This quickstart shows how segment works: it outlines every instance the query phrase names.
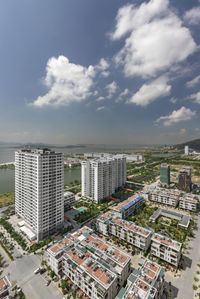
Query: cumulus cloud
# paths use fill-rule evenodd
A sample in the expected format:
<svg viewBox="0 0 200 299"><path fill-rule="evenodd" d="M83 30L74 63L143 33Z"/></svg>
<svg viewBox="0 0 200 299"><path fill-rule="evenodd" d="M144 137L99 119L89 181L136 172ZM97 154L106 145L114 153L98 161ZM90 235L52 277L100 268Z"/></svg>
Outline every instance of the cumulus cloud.
<svg viewBox="0 0 200 299"><path fill-rule="evenodd" d="M107 70L108 69L110 65L108 61L106 59L102 58L101 58L98 65L97 64L96 69L103 71Z"/></svg>
<svg viewBox="0 0 200 299"><path fill-rule="evenodd" d="M195 7L185 12L184 17L185 22L187 22L187 23L192 25L196 25L200 23L200 6L196 6L198 7Z"/></svg>
<svg viewBox="0 0 200 299"><path fill-rule="evenodd" d="M200 104L200 92L196 92L198 93L195 93L189 96L189 99L195 100L196 103Z"/></svg>
<svg viewBox="0 0 200 299"><path fill-rule="evenodd" d="M183 121L190 120L196 115L196 111L191 111L190 109L183 106L183 107L179 108L181 109L175 110L170 114L166 116L162 116L157 119L155 123L157 124L162 121L164 126L170 126L174 124L176 124Z"/></svg>
<svg viewBox="0 0 200 299"><path fill-rule="evenodd" d="M95 76L95 70L93 66L85 67L80 65L74 64L69 62L68 58L64 56L60 56L57 58L53 57L48 60L46 68L46 76L44 80L44 84L46 85L49 90L46 94L37 98L32 104L39 107L46 105L60 106L61 105L67 105L72 102L80 102L84 100L91 95L91 89L93 85L93 80Z"/></svg>
<svg viewBox="0 0 200 299"><path fill-rule="evenodd" d="M115 61L117 65L123 64L124 72L127 77L137 75L144 77L155 76L160 71L165 71L186 59L191 54L195 51L197 47L193 39L189 30L183 26L181 21L169 8L169 0L152 0L147 3L143 3L139 6L135 6L134 4L129 4L119 9L116 19L116 26L115 30L111 35L111 40L116 40L126 36L125 43L123 47L115 57Z"/></svg>
<svg viewBox="0 0 200 299"><path fill-rule="evenodd" d="M96 111L101 111L105 109L105 106L99 106L101 107L97 107Z"/></svg>
<svg viewBox="0 0 200 299"><path fill-rule="evenodd" d="M167 96L169 95L171 90L171 86L167 84L167 79L165 76L161 76L163 77L160 77L155 80L148 83L143 84L141 88L126 102L129 103L135 103L136 105L143 106L143 107L146 106L157 99L158 98L162 97Z"/></svg>
<svg viewBox="0 0 200 299"><path fill-rule="evenodd" d="M197 76L193 79L190 81L186 82L186 87L191 88L195 87L200 81L200 75Z"/></svg>
<svg viewBox="0 0 200 299"><path fill-rule="evenodd" d="M108 95L107 98L109 99L113 97L113 96L116 92L118 88L118 86L116 82L114 81L106 85L106 90L108 91Z"/></svg>

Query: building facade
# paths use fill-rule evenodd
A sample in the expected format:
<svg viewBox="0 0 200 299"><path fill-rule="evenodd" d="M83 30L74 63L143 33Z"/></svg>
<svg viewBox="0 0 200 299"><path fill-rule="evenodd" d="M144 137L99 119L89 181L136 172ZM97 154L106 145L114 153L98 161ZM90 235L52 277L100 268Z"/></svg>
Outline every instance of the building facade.
<svg viewBox="0 0 200 299"><path fill-rule="evenodd" d="M128 278L126 287L121 289L116 298L117 299L137 299L135 298L142 299L161 299L162 297L163 292L164 288L164 272L165 272L164 268L159 265L156 263L146 259L147 260L141 260L139 263L140 266L139 269L134 269L134 270Z"/></svg>
<svg viewBox="0 0 200 299"><path fill-rule="evenodd" d="M67 191L68 192L64 192L64 209L70 209L72 205L75 201L75 194L73 192Z"/></svg>
<svg viewBox="0 0 200 299"><path fill-rule="evenodd" d="M69 234L59 243L53 245L46 252L48 265L54 270L56 274L69 279L82 290L84 294L90 298L97 299L101 298L104 299L113 299L117 294L127 279L131 272L131 261L130 257L101 239L97 237L91 229L87 227L83 227L73 234Z"/></svg>
<svg viewBox="0 0 200 299"><path fill-rule="evenodd" d="M170 166L164 163L162 165L161 163L160 170L160 182L163 184L169 185L170 183Z"/></svg>
<svg viewBox="0 0 200 299"><path fill-rule="evenodd" d="M179 199L179 207L182 209L189 211L195 211L197 210L197 206L198 202L194 197L195 196L187 195L186 193L186 195L180 198Z"/></svg>
<svg viewBox="0 0 200 299"><path fill-rule="evenodd" d="M153 233L152 230L135 225L134 223L129 221L123 220L118 218L115 213L108 212L98 217L96 221L96 227L99 232L105 235L111 235L123 240L132 245L143 250L147 250L149 248L151 241L151 237Z"/></svg>
<svg viewBox="0 0 200 299"><path fill-rule="evenodd" d="M182 243L180 243L167 237L166 236L155 233L152 238L151 241L152 241L151 246L151 254L171 264L176 267L178 267L179 262L181 255L181 253Z"/></svg>
<svg viewBox="0 0 200 299"><path fill-rule="evenodd" d="M180 192L177 190L172 190L157 188L154 189L149 191L149 200L152 201L153 201L170 206L176 207L178 204L179 199L180 195Z"/></svg>
<svg viewBox="0 0 200 299"><path fill-rule="evenodd" d="M115 192L117 188L125 184L126 180L126 159L122 157L116 156L111 157L85 161L82 162L82 168L81 172L82 180L82 197L88 197L97 202L101 202L105 198L109 196Z"/></svg>
<svg viewBox="0 0 200 299"><path fill-rule="evenodd" d="M184 190L191 191L192 184L191 177L191 168L189 167L183 167L179 170L178 183L179 189Z"/></svg>
<svg viewBox="0 0 200 299"><path fill-rule="evenodd" d="M63 153L57 153L48 149L38 150L22 150L15 152L15 208L16 214L22 217L25 222L35 235L37 240L41 240L47 237L63 227L64 217L64 174Z"/></svg>

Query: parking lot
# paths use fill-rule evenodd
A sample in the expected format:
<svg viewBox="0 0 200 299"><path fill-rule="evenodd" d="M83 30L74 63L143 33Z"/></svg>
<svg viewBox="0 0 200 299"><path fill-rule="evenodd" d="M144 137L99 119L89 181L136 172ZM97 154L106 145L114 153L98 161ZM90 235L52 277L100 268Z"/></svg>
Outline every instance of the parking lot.
<svg viewBox="0 0 200 299"><path fill-rule="evenodd" d="M41 260L38 255L31 255L27 256L23 256L10 263L3 273L7 275L12 284L17 283L22 289L27 299L33 299L44 298L53 299L57 298L62 299L63 297L53 282L50 283L49 286L46 286L46 281L43 275L38 274L34 274L34 270L40 267Z"/></svg>

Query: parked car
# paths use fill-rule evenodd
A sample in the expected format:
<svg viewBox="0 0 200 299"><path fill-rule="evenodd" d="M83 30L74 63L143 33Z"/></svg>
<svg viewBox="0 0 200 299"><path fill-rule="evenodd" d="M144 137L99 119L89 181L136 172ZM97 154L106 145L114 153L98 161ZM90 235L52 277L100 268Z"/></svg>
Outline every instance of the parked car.
<svg viewBox="0 0 200 299"><path fill-rule="evenodd" d="M36 268L38 269L34 270L34 274L38 274L40 272L40 268Z"/></svg>
<svg viewBox="0 0 200 299"><path fill-rule="evenodd" d="M46 285L47 286L50 284L51 280L47 280Z"/></svg>

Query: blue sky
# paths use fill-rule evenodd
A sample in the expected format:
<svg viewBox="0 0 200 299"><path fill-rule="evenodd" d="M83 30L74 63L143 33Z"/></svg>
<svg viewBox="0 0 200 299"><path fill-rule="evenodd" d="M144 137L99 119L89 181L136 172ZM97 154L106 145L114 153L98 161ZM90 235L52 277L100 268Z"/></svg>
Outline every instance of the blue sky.
<svg viewBox="0 0 200 299"><path fill-rule="evenodd" d="M0 93L0 127L0 141L35 142L43 142L61 144L91 143L96 144L132 144L175 143L200 137L200 127L199 117L200 111L200 53L199 49L200 39L200 1L176 1L161 0L141 1L100 0L1 0L0 5L0 80L1 84Z"/></svg>

